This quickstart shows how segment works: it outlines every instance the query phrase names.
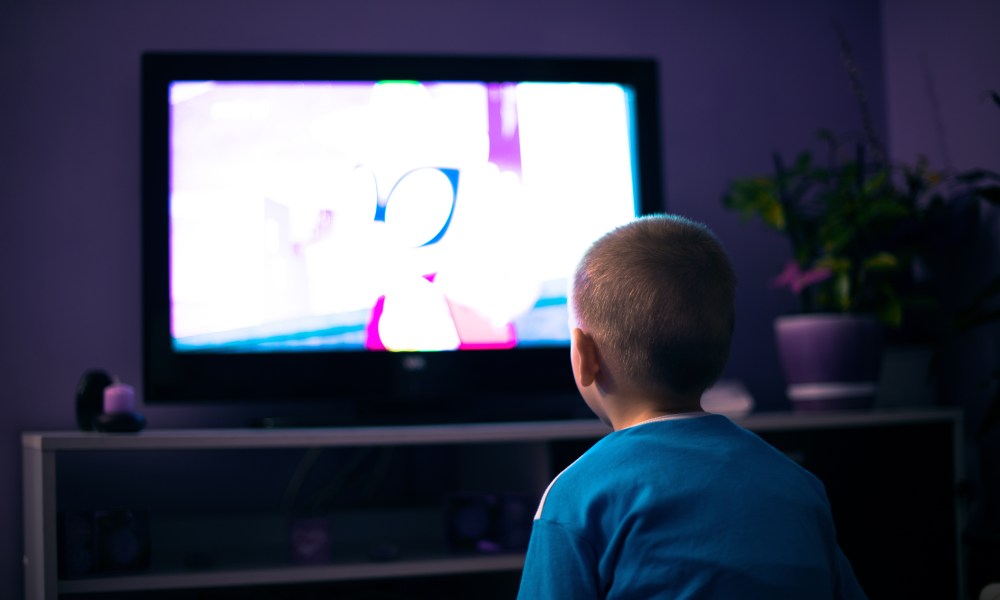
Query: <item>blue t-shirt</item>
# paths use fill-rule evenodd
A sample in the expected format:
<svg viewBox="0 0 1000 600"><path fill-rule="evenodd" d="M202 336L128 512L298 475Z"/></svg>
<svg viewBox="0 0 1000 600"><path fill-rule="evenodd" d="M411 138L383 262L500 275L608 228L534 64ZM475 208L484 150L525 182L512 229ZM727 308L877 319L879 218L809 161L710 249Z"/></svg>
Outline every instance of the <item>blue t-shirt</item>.
<svg viewBox="0 0 1000 600"><path fill-rule="evenodd" d="M522 600L641 599L849 599L866 598L836 541L834 525L824 487L818 479L755 435L718 414L650 421L609 434L554 479L544 495L535 518L519 593Z"/></svg>

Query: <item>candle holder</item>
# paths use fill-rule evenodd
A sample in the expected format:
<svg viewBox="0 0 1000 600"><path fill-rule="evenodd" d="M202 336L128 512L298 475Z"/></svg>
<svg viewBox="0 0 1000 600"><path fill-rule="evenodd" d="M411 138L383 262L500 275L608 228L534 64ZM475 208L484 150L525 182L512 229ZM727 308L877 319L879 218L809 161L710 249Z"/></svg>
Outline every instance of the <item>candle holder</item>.
<svg viewBox="0 0 1000 600"><path fill-rule="evenodd" d="M145 428L146 424L146 420L144 416L138 413L103 413L94 418L95 427L97 431L115 433L131 433L138 432Z"/></svg>
<svg viewBox="0 0 1000 600"><path fill-rule="evenodd" d="M103 403L104 413L97 415L94 419L95 428L99 431L117 433L132 433L140 431L145 428L146 422L145 417L136 411L136 404L134 388L129 385L115 381L103 389Z"/></svg>

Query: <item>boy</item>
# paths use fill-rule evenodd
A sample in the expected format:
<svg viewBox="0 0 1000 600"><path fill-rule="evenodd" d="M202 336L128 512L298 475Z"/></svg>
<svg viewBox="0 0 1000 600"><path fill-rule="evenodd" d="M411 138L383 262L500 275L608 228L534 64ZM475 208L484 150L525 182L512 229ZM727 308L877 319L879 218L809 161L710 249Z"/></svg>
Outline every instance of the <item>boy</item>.
<svg viewBox="0 0 1000 600"><path fill-rule="evenodd" d="M722 416L700 411L700 395L720 377L727 361L734 322L735 273L720 242L705 226L677 216L658 215L641 218L606 234L589 249L576 271L571 298L571 365L581 396L594 413L614 430L554 479L546 491L536 513L518 598L529 600L689 598L758 599L865 598L836 540L825 488L816 478L756 436Z"/></svg>

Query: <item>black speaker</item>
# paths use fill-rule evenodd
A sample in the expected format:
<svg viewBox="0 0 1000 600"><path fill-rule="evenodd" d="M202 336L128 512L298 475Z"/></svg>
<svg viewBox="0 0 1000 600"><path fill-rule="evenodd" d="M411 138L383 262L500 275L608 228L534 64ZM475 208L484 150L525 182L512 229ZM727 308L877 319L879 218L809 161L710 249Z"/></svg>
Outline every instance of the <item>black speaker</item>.
<svg viewBox="0 0 1000 600"><path fill-rule="evenodd" d="M97 567L97 554L96 533L94 525L94 516L92 512L76 511L59 512L57 522L58 572L60 578L72 578L95 574Z"/></svg>
<svg viewBox="0 0 1000 600"><path fill-rule="evenodd" d="M76 418L79 429L86 431L91 431L95 429L95 418L103 412L103 401L104 389L112 383L112 378L107 372L97 369L92 369L85 372L79 381L76 392Z"/></svg>
<svg viewBox="0 0 1000 600"><path fill-rule="evenodd" d="M145 510L110 510L95 512L95 523L97 546L97 573L110 573L143 570L148 568L150 563L150 547L149 516Z"/></svg>
<svg viewBox="0 0 1000 600"><path fill-rule="evenodd" d="M149 513L144 510L118 509L113 510L79 511L64 511L59 513L57 523L58 569L60 578L74 578L98 574L140 571L148 568L150 563Z"/></svg>
<svg viewBox="0 0 1000 600"><path fill-rule="evenodd" d="M520 551L527 548L538 499L528 494L507 492L501 493L453 493L447 500L447 536L450 548L457 552L487 553L509 551Z"/></svg>

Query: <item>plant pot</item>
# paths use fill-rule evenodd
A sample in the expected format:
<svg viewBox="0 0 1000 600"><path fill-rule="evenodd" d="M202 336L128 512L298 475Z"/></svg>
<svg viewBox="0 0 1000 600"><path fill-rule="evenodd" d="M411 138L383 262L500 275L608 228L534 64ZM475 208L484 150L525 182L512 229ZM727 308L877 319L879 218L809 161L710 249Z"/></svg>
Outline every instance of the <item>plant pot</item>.
<svg viewBox="0 0 1000 600"><path fill-rule="evenodd" d="M786 392L795 411L867 409L873 406L877 394L881 368L883 339L881 326L875 318L867 315L821 313L782 316L775 319L776 344L787 387Z"/></svg>

